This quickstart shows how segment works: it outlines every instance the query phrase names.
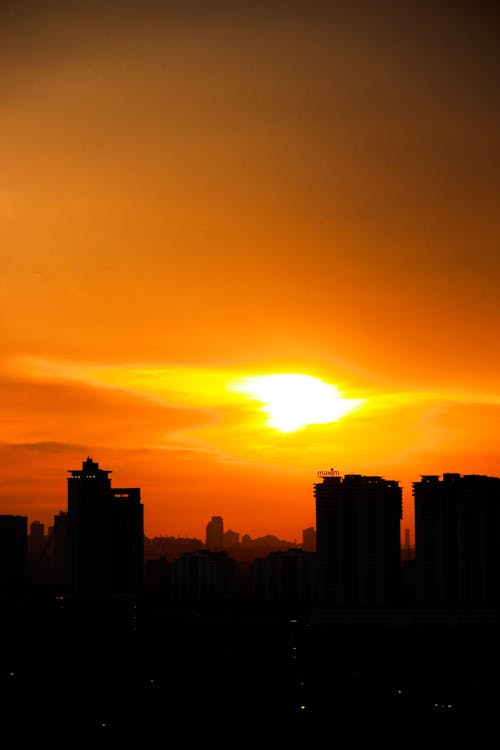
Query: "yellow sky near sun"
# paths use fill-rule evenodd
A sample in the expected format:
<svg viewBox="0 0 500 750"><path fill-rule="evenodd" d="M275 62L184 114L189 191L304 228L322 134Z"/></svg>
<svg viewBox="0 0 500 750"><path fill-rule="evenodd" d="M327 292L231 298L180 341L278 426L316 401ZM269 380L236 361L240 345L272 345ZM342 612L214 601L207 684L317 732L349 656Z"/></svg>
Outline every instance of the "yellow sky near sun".
<svg viewBox="0 0 500 750"><path fill-rule="evenodd" d="M430 446L440 430L431 426L436 416L457 408L497 409L500 405L500 394L449 389L440 391L387 391L368 384L364 390L330 382L314 373L291 373L259 372L230 368L152 366L138 365L108 366L45 358L13 357L5 371L32 382L79 384L92 387L105 395L108 391L121 393L135 400L151 402L174 411L178 417L172 429L168 419L165 424L165 444L186 447L204 444L212 450L238 456L256 456L258 443L265 446L265 460L272 462L274 456L283 457L288 447L291 452L290 462L301 461L301 455L295 455L296 445L301 443L307 431L308 452L326 459L331 445L324 443L325 431L331 430L342 435L343 451L355 460L356 451L362 456L365 449L359 441L368 442L371 428L380 431L379 439L370 448L373 462L379 455L390 454L397 445L397 453L404 452L404 445L415 452L420 445ZM297 424L297 433L272 424L272 399L285 397L284 404L292 415L297 406L309 405L310 393L297 388L295 380L312 382L322 397L334 395L340 399L341 413L328 418L328 401L313 405L318 420ZM491 433L496 429L496 422L491 423ZM442 435L440 439L449 441L450 437ZM133 445L133 435L126 438ZM393 425L399 419L399 429ZM162 447L155 443L147 447ZM271 386L271 399L267 393Z"/></svg>
<svg viewBox="0 0 500 750"><path fill-rule="evenodd" d="M336 421L310 424L288 432L268 426L269 416L262 394L241 391L241 386L275 375L297 375L296 369L289 373L236 368L90 364L76 361L15 356L3 362L3 444L10 463L4 468L3 483L17 503L27 497L38 499L45 523L53 508L49 492L57 494L61 508L64 504L64 471L78 466L88 453L126 479L125 484L142 486L147 509L147 532L153 536L160 529L199 535L195 531L213 513L222 513L231 526L257 535L282 529L281 536L292 539L306 526L315 524L312 487L317 471L332 466L344 473L377 474L402 482L405 494L403 527L412 527L411 483L422 473L441 473L446 470L476 473L495 473L497 462L495 449L500 417L499 395L461 391L390 391L367 383L365 389L349 388L347 381L334 383L334 374L302 371L355 403L357 407ZM51 473L45 494L27 488L47 472ZM22 480L17 472L28 454L36 471ZM34 507L30 517L39 514Z"/></svg>

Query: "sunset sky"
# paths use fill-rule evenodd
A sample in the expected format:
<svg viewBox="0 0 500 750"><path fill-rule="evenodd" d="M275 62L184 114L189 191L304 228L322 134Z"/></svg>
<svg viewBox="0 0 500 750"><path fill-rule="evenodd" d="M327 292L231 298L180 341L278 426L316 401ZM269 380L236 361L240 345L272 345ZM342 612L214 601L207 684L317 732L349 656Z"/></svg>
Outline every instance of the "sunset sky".
<svg viewBox="0 0 500 750"><path fill-rule="evenodd" d="M66 508L66 477L89 456L111 473L113 487L141 487L146 535L203 536L211 515L222 515L226 530L301 540L302 529L315 524L313 487L318 469L378 475L401 482L404 492L404 528L413 526L411 483L422 475L452 471L500 476L499 56L499 3L490 2L180 2L21 2L0 5L0 240L2 271L0 275L0 513L19 513L51 525L55 513Z"/></svg>

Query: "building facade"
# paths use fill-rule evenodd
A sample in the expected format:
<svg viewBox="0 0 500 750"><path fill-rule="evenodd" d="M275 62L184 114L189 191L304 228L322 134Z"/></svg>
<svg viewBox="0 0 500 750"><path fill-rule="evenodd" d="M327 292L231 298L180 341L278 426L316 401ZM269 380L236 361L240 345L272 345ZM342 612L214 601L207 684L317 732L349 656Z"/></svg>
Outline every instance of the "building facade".
<svg viewBox="0 0 500 750"><path fill-rule="evenodd" d="M28 548L28 517L20 515L0 515L0 588L2 592L14 592L20 589L25 583L27 574Z"/></svg>
<svg viewBox="0 0 500 750"><path fill-rule="evenodd" d="M255 559L251 566L251 585L254 598L263 600L293 604L311 604L317 599L316 590L316 556L314 552L301 549L291 549L286 551L274 551L264 557Z"/></svg>
<svg viewBox="0 0 500 750"><path fill-rule="evenodd" d="M224 551L215 552L207 549L203 549L189 553L184 553L173 561L171 565L171 576L172 594L174 599L195 602L209 602L225 600L232 598L234 591L234 583L235 561Z"/></svg>
<svg viewBox="0 0 500 750"><path fill-rule="evenodd" d="M68 535L68 593L76 596L135 598L142 593L144 569L144 546L143 513L139 488L111 488L110 471L101 470L98 464L89 457L83 462L81 470L71 470L68 480L68 509L67 513Z"/></svg>
<svg viewBox="0 0 500 750"><path fill-rule="evenodd" d="M467 606L497 606L500 601L500 559L498 553L500 537L500 478L480 475L461 475L457 473L447 473L440 475L426 475L413 484L415 523L416 599L419 605L446 606L452 605Z"/></svg>
<svg viewBox="0 0 500 750"><path fill-rule="evenodd" d="M302 550L310 552L316 552L316 529L312 526L302 530Z"/></svg>
<svg viewBox="0 0 500 750"><path fill-rule="evenodd" d="M36 575L43 568L47 566L47 553L48 539L45 533L45 527L43 523L36 521L30 522L28 540L28 561L29 571L31 576Z"/></svg>
<svg viewBox="0 0 500 750"><path fill-rule="evenodd" d="M212 516L206 527L206 545L209 550L214 551L221 551L224 547L224 531L223 518L220 516Z"/></svg>
<svg viewBox="0 0 500 750"><path fill-rule="evenodd" d="M382 606L396 604L399 598L401 567L401 551L400 526L402 515L402 490L397 481L386 480L379 476L346 475L341 477L337 471L319 472L323 480L314 485L316 509L316 544L318 587L318 602L321 607L338 606Z"/></svg>

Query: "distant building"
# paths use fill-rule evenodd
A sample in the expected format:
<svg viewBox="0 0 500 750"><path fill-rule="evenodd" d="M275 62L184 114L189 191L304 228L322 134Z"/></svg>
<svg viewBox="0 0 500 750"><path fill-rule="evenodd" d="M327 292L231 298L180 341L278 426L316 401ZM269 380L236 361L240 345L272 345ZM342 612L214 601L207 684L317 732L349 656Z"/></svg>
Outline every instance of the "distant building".
<svg viewBox="0 0 500 750"><path fill-rule="evenodd" d="M316 531L314 527L308 527L302 531L302 550L312 552L316 551Z"/></svg>
<svg viewBox="0 0 500 750"><path fill-rule="evenodd" d="M109 472L99 468L98 464L89 457L83 462L81 470L70 470L71 476L68 480L68 524L69 568L68 593L78 596L134 598L142 594L144 567L144 546L143 513L139 488L112 488Z"/></svg>
<svg viewBox="0 0 500 750"><path fill-rule="evenodd" d="M156 559L148 559L145 563L145 579L144 581L145 589L152 593L156 593L164 595L170 593L170 566L166 557L162 556Z"/></svg>
<svg viewBox="0 0 500 750"><path fill-rule="evenodd" d="M223 518L220 516L212 516L206 527L206 545L209 550L216 551L224 549L224 537Z"/></svg>
<svg viewBox="0 0 500 750"><path fill-rule="evenodd" d="M28 528L28 520L26 516L18 515L0 515L0 587L3 592L9 592L14 591L23 586L26 580L27 570Z"/></svg>
<svg viewBox="0 0 500 750"><path fill-rule="evenodd" d="M236 547L239 545L239 533L232 530L229 530L223 533L223 544L225 549L228 549Z"/></svg>
<svg viewBox="0 0 500 750"><path fill-rule="evenodd" d="M66 582L69 576L69 543L68 516L67 512L61 511L54 516L54 524L49 530L49 537L51 537L52 561L53 572L56 579L61 583Z"/></svg>
<svg viewBox="0 0 500 750"><path fill-rule="evenodd" d="M310 604L316 600L316 556L314 552L307 552L301 549L291 549L287 551L274 551L262 558L258 558L253 561L251 568L252 593L255 598L270 601Z"/></svg>
<svg viewBox="0 0 500 750"><path fill-rule="evenodd" d="M144 553L145 561L152 560L156 560L162 557L169 559L177 557L184 552L191 552L205 547L203 540L197 538L171 537L157 537L151 538L145 537L144 542Z"/></svg>
<svg viewBox="0 0 500 750"><path fill-rule="evenodd" d="M322 607L337 606L378 606L395 604L399 597L401 568L400 522L402 517L402 490L397 481L389 481L377 476L347 475L343 477L332 470L327 472L321 472L322 481L314 485L316 508L318 591L318 602Z"/></svg>
<svg viewBox="0 0 500 750"><path fill-rule="evenodd" d="M233 596L235 561L229 557L225 551L215 552L205 549L190 553L185 553L171 563L171 585L174 598L187 601L212 601L228 599Z"/></svg>
<svg viewBox="0 0 500 750"><path fill-rule="evenodd" d="M47 541L47 537L45 534L45 525L39 521L34 521L29 525L28 546L28 559L30 571L31 574L36 573L45 562L44 557L46 555Z"/></svg>
<svg viewBox="0 0 500 750"><path fill-rule="evenodd" d="M411 534L410 529L406 528L404 531L404 541L402 547L402 561L405 563L413 561L415 556L415 546L411 542Z"/></svg>
<svg viewBox="0 0 500 750"><path fill-rule="evenodd" d="M451 605L498 606L500 599L500 558L499 554L500 532L500 478L480 475L461 475L457 473L446 473L441 476L435 475L423 475L420 481L413 483L415 519L416 598L420 605L445 606Z"/></svg>

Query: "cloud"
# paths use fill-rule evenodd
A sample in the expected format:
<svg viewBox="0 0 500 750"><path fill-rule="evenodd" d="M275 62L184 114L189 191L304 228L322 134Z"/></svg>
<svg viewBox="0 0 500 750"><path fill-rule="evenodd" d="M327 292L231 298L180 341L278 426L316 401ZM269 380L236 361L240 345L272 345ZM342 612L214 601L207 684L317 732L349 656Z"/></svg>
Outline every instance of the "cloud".
<svg viewBox="0 0 500 750"><path fill-rule="evenodd" d="M57 454L79 450L80 451L85 449L82 446L73 444L60 443L53 441L37 441L39 442L25 443L0 443L0 453L3 452L9 453L18 451L21 452L35 452L53 454Z"/></svg>
<svg viewBox="0 0 500 750"><path fill-rule="evenodd" d="M6 442L24 445L111 445L117 447L138 448L175 446L175 435L185 430L205 425L211 417L202 409L183 405L172 405L136 391L96 385L83 379L49 376L35 369L30 377L26 371L16 379L13 373L0 377L0 408L2 415L2 439Z"/></svg>

